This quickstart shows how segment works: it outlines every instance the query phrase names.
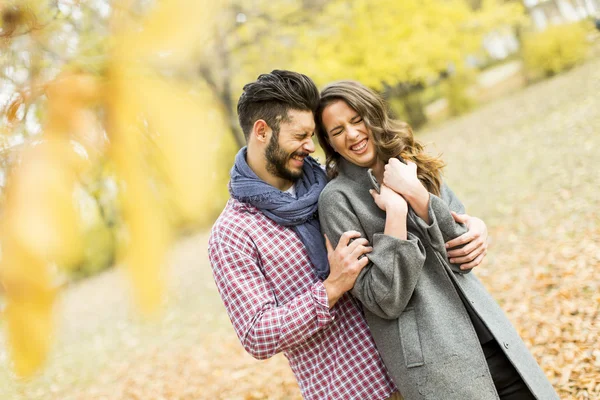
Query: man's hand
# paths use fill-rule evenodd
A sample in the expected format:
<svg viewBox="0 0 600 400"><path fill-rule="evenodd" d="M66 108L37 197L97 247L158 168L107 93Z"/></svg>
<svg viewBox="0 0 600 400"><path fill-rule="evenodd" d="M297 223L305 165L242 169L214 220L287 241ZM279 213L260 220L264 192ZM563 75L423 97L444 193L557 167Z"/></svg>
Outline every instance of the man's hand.
<svg viewBox="0 0 600 400"><path fill-rule="evenodd" d="M328 259L330 267L330 273L327 279L323 283L326 289L330 308L339 300L344 293L352 289L356 279L361 270L368 264L369 260L365 257L359 258L363 255L372 251L366 238L360 238L361 234L356 231L347 231L341 237L335 251L326 235L325 236L326 246L328 254ZM355 239L350 243L350 239Z"/></svg>
<svg viewBox="0 0 600 400"><path fill-rule="evenodd" d="M454 212L451 212L456 222L463 223L467 226L468 232L446 243L447 253L451 263L460 265L460 270L469 270L481 264L487 252L488 245L487 241L488 235L487 228L484 222L478 218L463 214L460 215ZM462 248L455 249L455 247L465 244Z"/></svg>

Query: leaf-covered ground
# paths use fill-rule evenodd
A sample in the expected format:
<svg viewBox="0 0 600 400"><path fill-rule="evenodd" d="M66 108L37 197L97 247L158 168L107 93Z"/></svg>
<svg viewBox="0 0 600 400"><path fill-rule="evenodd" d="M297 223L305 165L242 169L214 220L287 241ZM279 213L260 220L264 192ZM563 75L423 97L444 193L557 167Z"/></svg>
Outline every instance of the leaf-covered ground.
<svg viewBox="0 0 600 400"><path fill-rule="evenodd" d="M511 319L563 399L600 399L600 125L600 59L536 85L420 134L421 141L433 142L432 151L441 151L448 164L445 178L466 205L469 212L486 220L490 231L491 247L485 264L476 271ZM265 362L255 361L243 351L234 334L214 286L206 256L206 232L181 241L170 256L170 293L162 316L152 321L144 321L131 309L126 281L117 269L71 287L65 292L59 310L58 342L45 371L28 382L15 382L7 368L7 354L0 352L0 398L36 400L207 399L300 399L299 391L285 359L281 355Z"/></svg>

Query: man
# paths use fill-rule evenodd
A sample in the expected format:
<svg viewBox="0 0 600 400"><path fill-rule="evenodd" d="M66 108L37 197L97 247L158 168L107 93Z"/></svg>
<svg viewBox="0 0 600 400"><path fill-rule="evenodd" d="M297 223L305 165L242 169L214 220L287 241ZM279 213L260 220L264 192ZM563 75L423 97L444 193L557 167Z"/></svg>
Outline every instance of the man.
<svg viewBox="0 0 600 400"><path fill-rule="evenodd" d="M348 293L360 272L368 263L368 257L360 257L372 251L367 241L356 232L345 232L335 249L324 245L316 213L318 197L326 182L325 173L319 164L309 156L315 150L312 138L315 128L313 113L319 101L319 94L314 82L304 75L292 72L275 70L246 85L238 103L239 120L248 144L238 153L231 174L230 189L231 197L213 228L209 242L209 255L216 284L236 332L244 348L257 359L266 359L283 350L297 379L305 399L342 399L381 400L390 398L396 390L379 356L359 306ZM484 224L474 217L456 216L470 226L470 231L450 243L451 247L467 243L463 248L448 253L455 261L470 268L480 263L485 254L487 232Z"/></svg>

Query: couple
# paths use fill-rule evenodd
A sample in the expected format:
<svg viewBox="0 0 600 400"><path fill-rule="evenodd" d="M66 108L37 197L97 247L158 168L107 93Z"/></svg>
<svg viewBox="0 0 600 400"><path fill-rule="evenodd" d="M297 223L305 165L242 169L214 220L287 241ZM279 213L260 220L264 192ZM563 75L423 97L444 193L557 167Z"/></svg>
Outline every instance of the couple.
<svg viewBox="0 0 600 400"><path fill-rule="evenodd" d="M275 70L246 85L238 103L238 116L248 144L237 155L231 172L230 199L213 227L209 243L209 255L216 284L236 332L244 348L257 359L266 359L283 350L306 399L338 399L367 400L402 399L418 399L485 400L558 399L555 391L500 308L470 270L481 262L486 250L486 228L481 220L465 215L462 204L441 180L442 160L426 155L407 124L389 118L383 99L359 83L346 81L330 84L320 94L311 79L295 72ZM309 154L314 151L313 136L315 132L326 155L325 171Z"/></svg>

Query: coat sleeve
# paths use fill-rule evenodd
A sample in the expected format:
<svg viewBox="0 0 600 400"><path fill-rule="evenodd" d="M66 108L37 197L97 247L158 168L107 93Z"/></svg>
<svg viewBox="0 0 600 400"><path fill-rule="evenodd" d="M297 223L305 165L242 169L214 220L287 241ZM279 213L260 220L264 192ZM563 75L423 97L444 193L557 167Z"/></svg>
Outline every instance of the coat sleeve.
<svg viewBox="0 0 600 400"><path fill-rule="evenodd" d="M373 251L368 254L369 262L359 275L351 292L370 311L382 318L389 319L397 319L405 308L411 298L424 264L426 255L424 247L418 237L408 232L408 240L401 240L385 234L380 233L373 235L372 242ZM365 231L350 202L343 193L331 191L322 193L319 203L319 213L322 232L327 235L335 248L342 234L349 230L355 230L360 232L362 237L366 237Z"/></svg>
<svg viewBox="0 0 600 400"><path fill-rule="evenodd" d="M448 264L453 271L462 274L468 273L472 270L461 270L459 265L450 263L446 252L445 243L469 231L464 224L457 223L451 215L451 211L461 214L465 212L465 208L461 202L449 187L443 182L441 189L441 193L439 197L430 193L428 209L430 224L427 224L413 212L410 215L410 220L414 223L427 239L433 248L447 260Z"/></svg>

